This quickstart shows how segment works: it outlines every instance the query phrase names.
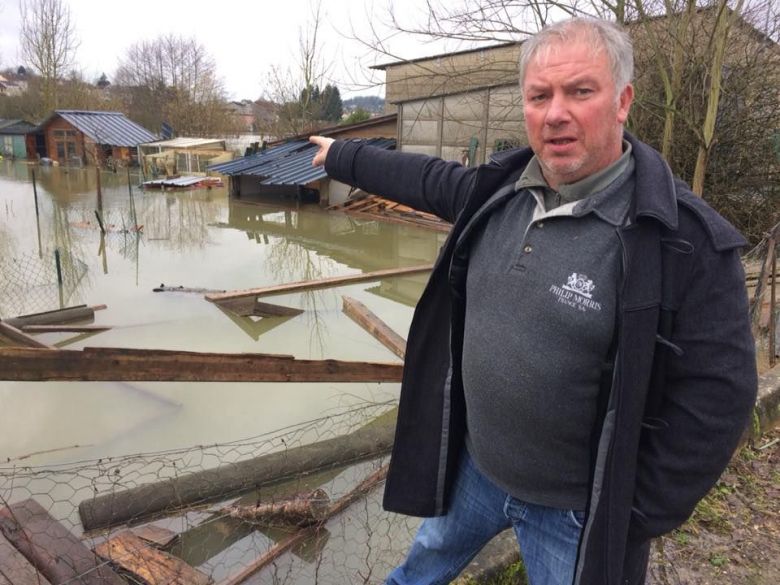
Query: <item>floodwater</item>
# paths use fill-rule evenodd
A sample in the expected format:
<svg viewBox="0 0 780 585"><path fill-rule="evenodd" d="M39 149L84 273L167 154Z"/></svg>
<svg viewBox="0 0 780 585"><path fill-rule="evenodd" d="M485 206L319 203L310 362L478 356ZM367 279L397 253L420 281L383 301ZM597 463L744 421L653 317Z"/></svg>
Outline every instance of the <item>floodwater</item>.
<svg viewBox="0 0 780 585"><path fill-rule="evenodd" d="M18 162L0 161L0 314L2 318L82 304L108 306L96 312L95 323L113 326L112 330L86 337L71 333L41 334L39 340L66 348L115 347L288 354L298 358L391 361L398 359L341 312L341 295L348 294L364 303L404 337L427 274L408 276L326 290L269 297L262 300L303 309L305 313L292 318L236 319L204 299L202 294L152 292L159 284L218 290L246 288L433 262L445 235L415 227L351 219L346 215L288 201L232 202L224 189L167 192L139 190L137 174L131 175L132 198L126 174L102 172L103 214L108 233L102 238L95 216L97 205L95 169L41 168ZM0 460L36 466L237 441L366 404L396 400L398 384L270 383L0 383ZM37 172L39 219L36 215L30 170ZM55 249L62 259L63 287L56 285ZM132 228L134 224L144 227L138 234Z"/></svg>

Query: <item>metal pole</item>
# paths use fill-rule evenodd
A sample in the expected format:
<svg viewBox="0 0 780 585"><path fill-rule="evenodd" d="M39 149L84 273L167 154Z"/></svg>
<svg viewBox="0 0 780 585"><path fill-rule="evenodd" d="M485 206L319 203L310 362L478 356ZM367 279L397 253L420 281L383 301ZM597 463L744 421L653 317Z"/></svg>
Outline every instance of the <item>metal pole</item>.
<svg viewBox="0 0 780 585"><path fill-rule="evenodd" d="M133 224L133 229L137 228L137 219L136 212L134 204L134 200L132 186L131 182L130 169L129 164L127 167L127 176L128 186L130 205L131 216Z"/></svg>
<svg viewBox="0 0 780 585"><path fill-rule="evenodd" d="M33 185L34 197L35 205L36 217L39 217L39 211L38 200L36 180L35 175L35 171L31 169L32 185Z"/></svg>
<svg viewBox="0 0 780 585"><path fill-rule="evenodd" d="M102 219L101 215L96 209L95 211L95 215L97 219L101 232L101 234L105 234L105 228Z"/></svg>
<svg viewBox="0 0 780 585"><path fill-rule="evenodd" d="M58 283L61 288L63 283L61 266L60 253L59 249L55 249L54 252Z"/></svg>
<svg viewBox="0 0 780 585"><path fill-rule="evenodd" d="M103 209L103 205L101 183L100 166L96 158L96 172L97 194L97 207L102 216Z"/></svg>

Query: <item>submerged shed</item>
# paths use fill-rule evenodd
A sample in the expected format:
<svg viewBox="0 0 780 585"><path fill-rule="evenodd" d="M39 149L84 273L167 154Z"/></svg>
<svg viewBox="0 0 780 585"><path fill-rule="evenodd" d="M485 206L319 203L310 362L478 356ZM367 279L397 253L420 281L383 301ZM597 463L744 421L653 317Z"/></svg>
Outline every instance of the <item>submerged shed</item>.
<svg viewBox="0 0 780 585"><path fill-rule="evenodd" d="M19 158L34 158L36 151L35 135L37 128L34 124L20 119L4 119L0 118L0 156L4 157Z"/></svg>
<svg viewBox="0 0 780 585"><path fill-rule="evenodd" d="M312 161L318 148L306 139L298 139L237 160L209 167L210 171L218 172L229 177L231 196L240 197L255 195L269 195L292 196L302 199L317 200L322 204L331 204L345 201L349 192L349 187L341 183L330 180L322 167L312 167ZM395 138L368 138L366 143L380 148L395 149Z"/></svg>
<svg viewBox="0 0 780 585"><path fill-rule="evenodd" d="M198 174L205 174L209 165L230 161L233 157L232 153L226 150L226 140L201 138L178 137L173 139L139 144L137 148L139 161L145 177L176 176L185 173L189 175Z"/></svg>

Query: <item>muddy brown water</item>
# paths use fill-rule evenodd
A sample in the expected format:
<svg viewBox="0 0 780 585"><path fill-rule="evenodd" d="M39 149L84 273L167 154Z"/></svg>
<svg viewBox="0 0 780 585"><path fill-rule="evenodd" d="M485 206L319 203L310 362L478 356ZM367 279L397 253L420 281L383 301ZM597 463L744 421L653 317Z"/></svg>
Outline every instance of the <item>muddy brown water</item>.
<svg viewBox="0 0 780 585"><path fill-rule="evenodd" d="M271 297L267 301L305 309L295 318L232 319L200 294L151 292L160 284L219 290L252 287L432 262L445 236L420 228L356 220L342 214L279 199L249 203L230 200L224 188L187 191L144 191L138 188L139 175L132 173L132 206L125 173L102 173L103 216L108 232L102 239L94 213L97 206L95 170L29 166L20 162L0 161L0 318L82 304L109 306L96 314L95 324L113 325L113 330L74 341L75 334L40 334L40 340L74 349L96 346L290 354L300 358L392 361L397 358L341 313L341 294L349 294L364 303L404 337L427 274L324 290ZM366 402L382 402L397 398L397 384L31 383L0 382L0 457L4 461L25 457L25 464L38 465L233 441L281 428ZM60 250L64 285L58 288L53 250ZM39 217L37 221L30 171L37 172ZM141 233L133 232L133 208Z"/></svg>

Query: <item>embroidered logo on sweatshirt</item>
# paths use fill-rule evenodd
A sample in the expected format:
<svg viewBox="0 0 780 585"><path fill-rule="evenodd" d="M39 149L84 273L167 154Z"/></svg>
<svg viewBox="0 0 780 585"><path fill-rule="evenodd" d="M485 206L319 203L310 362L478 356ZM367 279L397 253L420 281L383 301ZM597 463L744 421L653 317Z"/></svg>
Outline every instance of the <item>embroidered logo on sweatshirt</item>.
<svg viewBox="0 0 780 585"><path fill-rule="evenodd" d="M557 297L558 302L584 312L591 310L596 311L601 311L601 304L593 299L593 292L597 286L584 274L573 272L567 279L567 283L560 286L556 285L551 285L549 291Z"/></svg>

